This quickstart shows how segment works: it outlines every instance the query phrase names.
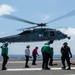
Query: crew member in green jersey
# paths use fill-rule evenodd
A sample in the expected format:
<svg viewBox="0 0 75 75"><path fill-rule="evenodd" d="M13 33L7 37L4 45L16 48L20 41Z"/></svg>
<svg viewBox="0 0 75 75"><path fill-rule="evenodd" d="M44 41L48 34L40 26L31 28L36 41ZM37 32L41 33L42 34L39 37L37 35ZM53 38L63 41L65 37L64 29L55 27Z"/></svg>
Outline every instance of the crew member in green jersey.
<svg viewBox="0 0 75 75"><path fill-rule="evenodd" d="M8 43L6 43L2 46L1 47L2 49L1 54L3 57L2 70L6 70L7 69L6 66L7 63L9 58L8 55Z"/></svg>
<svg viewBox="0 0 75 75"><path fill-rule="evenodd" d="M48 67L48 63L50 56L50 47L48 43L45 43L45 44L41 49L43 60L42 65L42 69L46 69L49 70L51 68Z"/></svg>

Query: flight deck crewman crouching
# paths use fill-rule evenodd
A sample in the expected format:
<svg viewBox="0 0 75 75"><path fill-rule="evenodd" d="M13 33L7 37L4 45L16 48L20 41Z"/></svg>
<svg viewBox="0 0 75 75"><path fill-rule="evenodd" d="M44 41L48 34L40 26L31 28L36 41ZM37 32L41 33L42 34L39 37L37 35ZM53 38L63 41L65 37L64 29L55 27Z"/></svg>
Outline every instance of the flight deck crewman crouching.
<svg viewBox="0 0 75 75"><path fill-rule="evenodd" d="M8 43L5 43L2 47L1 45L2 50L1 54L3 57L2 70L6 70L7 69L6 66L7 63L9 58L8 55Z"/></svg>
<svg viewBox="0 0 75 75"><path fill-rule="evenodd" d="M50 47L48 43L45 43L45 44L42 48L41 50L43 58L42 67L42 69L46 69L49 70L51 68L48 67L48 63L50 56Z"/></svg>

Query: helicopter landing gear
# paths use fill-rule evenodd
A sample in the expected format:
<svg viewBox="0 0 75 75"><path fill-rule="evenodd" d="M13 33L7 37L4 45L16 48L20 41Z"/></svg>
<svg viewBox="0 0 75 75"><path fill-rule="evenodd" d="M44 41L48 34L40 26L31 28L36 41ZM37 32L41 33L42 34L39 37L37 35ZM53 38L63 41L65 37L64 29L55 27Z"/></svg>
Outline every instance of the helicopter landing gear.
<svg viewBox="0 0 75 75"><path fill-rule="evenodd" d="M55 41L53 40L51 40L47 43L50 44L51 44Z"/></svg>

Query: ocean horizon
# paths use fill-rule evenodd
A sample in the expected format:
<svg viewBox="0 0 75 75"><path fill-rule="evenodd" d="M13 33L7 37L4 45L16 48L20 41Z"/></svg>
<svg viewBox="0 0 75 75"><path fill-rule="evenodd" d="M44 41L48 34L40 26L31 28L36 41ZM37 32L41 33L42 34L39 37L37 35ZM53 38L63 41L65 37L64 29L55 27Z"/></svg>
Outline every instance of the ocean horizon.
<svg viewBox="0 0 75 75"><path fill-rule="evenodd" d="M23 54L19 55L9 55L9 58L25 58L25 55L21 55ZM54 58L61 58L61 55L57 54L52 57ZM38 55L40 56L37 56L37 58L42 58L42 55ZM75 55L72 55L72 58L75 58ZM2 58L1 54L0 57L1 58ZM32 55L31 56L32 58Z"/></svg>

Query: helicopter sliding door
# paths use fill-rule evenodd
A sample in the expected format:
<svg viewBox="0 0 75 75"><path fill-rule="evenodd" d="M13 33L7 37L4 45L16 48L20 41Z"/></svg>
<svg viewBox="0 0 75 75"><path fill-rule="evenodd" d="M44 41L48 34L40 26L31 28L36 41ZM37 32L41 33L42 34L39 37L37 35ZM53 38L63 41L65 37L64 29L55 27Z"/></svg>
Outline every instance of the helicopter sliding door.
<svg viewBox="0 0 75 75"><path fill-rule="evenodd" d="M50 34L50 40L55 40L55 32L54 31L50 31L49 36Z"/></svg>

